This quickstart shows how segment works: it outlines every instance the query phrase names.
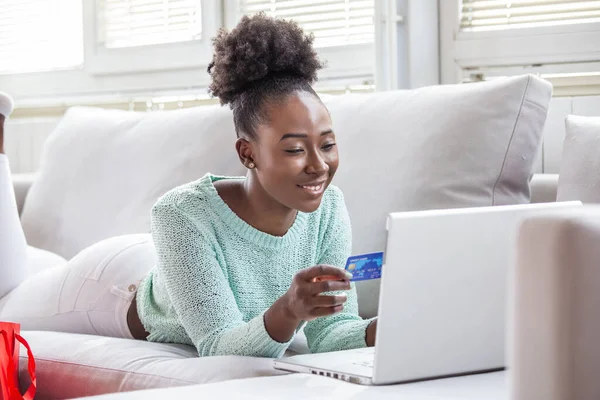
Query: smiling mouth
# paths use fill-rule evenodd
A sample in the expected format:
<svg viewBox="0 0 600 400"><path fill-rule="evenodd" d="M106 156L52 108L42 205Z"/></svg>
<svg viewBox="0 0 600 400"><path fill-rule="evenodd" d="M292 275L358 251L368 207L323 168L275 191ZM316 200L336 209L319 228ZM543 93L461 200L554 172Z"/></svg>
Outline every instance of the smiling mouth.
<svg viewBox="0 0 600 400"><path fill-rule="evenodd" d="M314 194L318 194L322 192L324 187L325 183L321 183L317 185L296 185L300 188L309 193Z"/></svg>

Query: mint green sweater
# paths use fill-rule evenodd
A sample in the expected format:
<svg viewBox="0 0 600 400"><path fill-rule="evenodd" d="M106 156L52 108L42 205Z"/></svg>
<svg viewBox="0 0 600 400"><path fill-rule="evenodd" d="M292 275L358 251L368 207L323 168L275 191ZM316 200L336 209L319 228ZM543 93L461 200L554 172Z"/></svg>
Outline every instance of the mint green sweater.
<svg viewBox="0 0 600 400"><path fill-rule="evenodd" d="M281 343L273 340L265 329L264 312L287 291L295 274L300 270L318 264L329 264L343 268L351 250L351 227L342 192L331 185L325 192L319 209L311 213L298 212L295 222L284 236L276 237L257 230L238 217L218 195L213 182L222 179L245 179L218 177L208 174L199 180L176 188L164 195L152 208L151 230L158 257L157 265L141 283L137 296L138 313L151 341L189 344L195 346L200 356L235 355L270 357L281 357L291 342ZM317 319L302 325L311 352L324 352L364 347L366 330L369 321L359 318L356 291L353 283L344 311L336 315Z"/></svg>

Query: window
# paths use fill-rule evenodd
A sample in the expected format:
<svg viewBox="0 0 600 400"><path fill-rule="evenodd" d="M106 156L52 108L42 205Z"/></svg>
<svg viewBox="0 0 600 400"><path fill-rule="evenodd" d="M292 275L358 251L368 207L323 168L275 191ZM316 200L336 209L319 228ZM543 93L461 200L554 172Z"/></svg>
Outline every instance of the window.
<svg viewBox="0 0 600 400"><path fill-rule="evenodd" d="M88 32L88 43L89 53L86 62L90 71L97 75L156 71L186 68L196 68L208 64L211 53L211 39L216 33L220 25L221 15L220 0L94 0L92 4L84 3L88 16L96 21L90 25L98 27Z"/></svg>
<svg viewBox="0 0 600 400"><path fill-rule="evenodd" d="M504 0L464 0L462 4L461 17L461 30L466 31L489 30L509 29L595 22L600 22L600 1L529 0L514 1Z"/></svg>
<svg viewBox="0 0 600 400"><path fill-rule="evenodd" d="M240 4L242 14L253 14L263 11L269 15L286 19L292 19L298 22L304 30L314 33L315 37L315 47L339 46L374 42L374 29L373 25L374 5L374 0L361 1L353 0L242 0Z"/></svg>
<svg viewBox="0 0 600 400"><path fill-rule="evenodd" d="M83 36L81 0L0 0L0 73L7 74L68 69L81 66L83 62Z"/></svg>
<svg viewBox="0 0 600 400"><path fill-rule="evenodd" d="M74 104L81 100L87 102L106 101L110 103L136 101L142 97L202 95L211 81L206 68L212 56L212 39L223 25L229 29L237 23L242 14L264 11L273 16L297 20L304 29L315 33L317 50L328 67L319 73L319 90L344 90L357 87L370 87L374 81L375 61L374 9L380 3L375 0L48 0L0 0L0 88L13 94L21 104Z"/></svg>
<svg viewBox="0 0 600 400"><path fill-rule="evenodd" d="M227 15L229 29L236 25L241 15L250 15L262 12L274 17L295 20L307 32L313 33L315 37L314 44L319 54L320 58L326 61L327 68L320 73L320 84L325 87L333 86L361 85L367 82L372 83L374 79L375 63L375 29L374 24L375 0L227 0L228 9L234 10Z"/></svg>
<svg viewBox="0 0 600 400"><path fill-rule="evenodd" d="M97 1L98 42L108 48L118 48L189 41L201 39L202 28L201 13L201 2L194 0L101 0Z"/></svg>
<svg viewBox="0 0 600 400"><path fill-rule="evenodd" d="M544 76L560 76L561 84L571 79L577 87L572 94L577 94L596 77L600 69L600 1L548 0L463 0L457 1L440 2L442 83L452 83L525 73L532 73Z"/></svg>

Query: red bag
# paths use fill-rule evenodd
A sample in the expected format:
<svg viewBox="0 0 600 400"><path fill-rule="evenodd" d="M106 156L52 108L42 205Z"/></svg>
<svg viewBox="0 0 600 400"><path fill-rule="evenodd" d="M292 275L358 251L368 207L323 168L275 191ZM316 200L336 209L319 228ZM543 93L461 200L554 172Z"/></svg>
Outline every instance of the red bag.
<svg viewBox="0 0 600 400"><path fill-rule="evenodd" d="M29 345L20 335L20 325L15 323L5 322L0 322L0 400L33 400L36 390L35 361ZM27 350L28 354L28 369L31 380L31 385L23 396L19 389L18 373L19 369L19 353L20 347L18 343L23 344Z"/></svg>

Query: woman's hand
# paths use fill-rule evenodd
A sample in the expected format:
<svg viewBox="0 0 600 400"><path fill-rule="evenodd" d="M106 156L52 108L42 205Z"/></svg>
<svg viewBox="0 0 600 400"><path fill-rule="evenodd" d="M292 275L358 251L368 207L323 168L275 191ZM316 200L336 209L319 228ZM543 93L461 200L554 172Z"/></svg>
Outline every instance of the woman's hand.
<svg viewBox="0 0 600 400"><path fill-rule="evenodd" d="M326 265L318 265L300 271L295 275L289 290L267 310L264 316L265 327L267 331L274 340L283 343L288 342L302 321L310 321L320 317L336 314L343 310L344 304L347 300L347 295L321 295L325 292L345 290L350 290L350 274L337 267ZM326 276L328 280L315 282L313 279Z"/></svg>
<svg viewBox="0 0 600 400"><path fill-rule="evenodd" d="M377 323L378 319L374 319L368 326L366 330L365 340L368 347L372 347L375 346L375 342L377 327Z"/></svg>
<svg viewBox="0 0 600 400"><path fill-rule="evenodd" d="M310 321L320 317L328 316L341 312L347 299L347 294L331 295L324 295L321 293L337 291L350 290L350 275L340 268L328 265L318 265L299 271L295 276L290 287L284 296L285 302L284 302L287 313L294 319L301 321ZM321 281L315 281L317 278L327 276L327 280Z"/></svg>

